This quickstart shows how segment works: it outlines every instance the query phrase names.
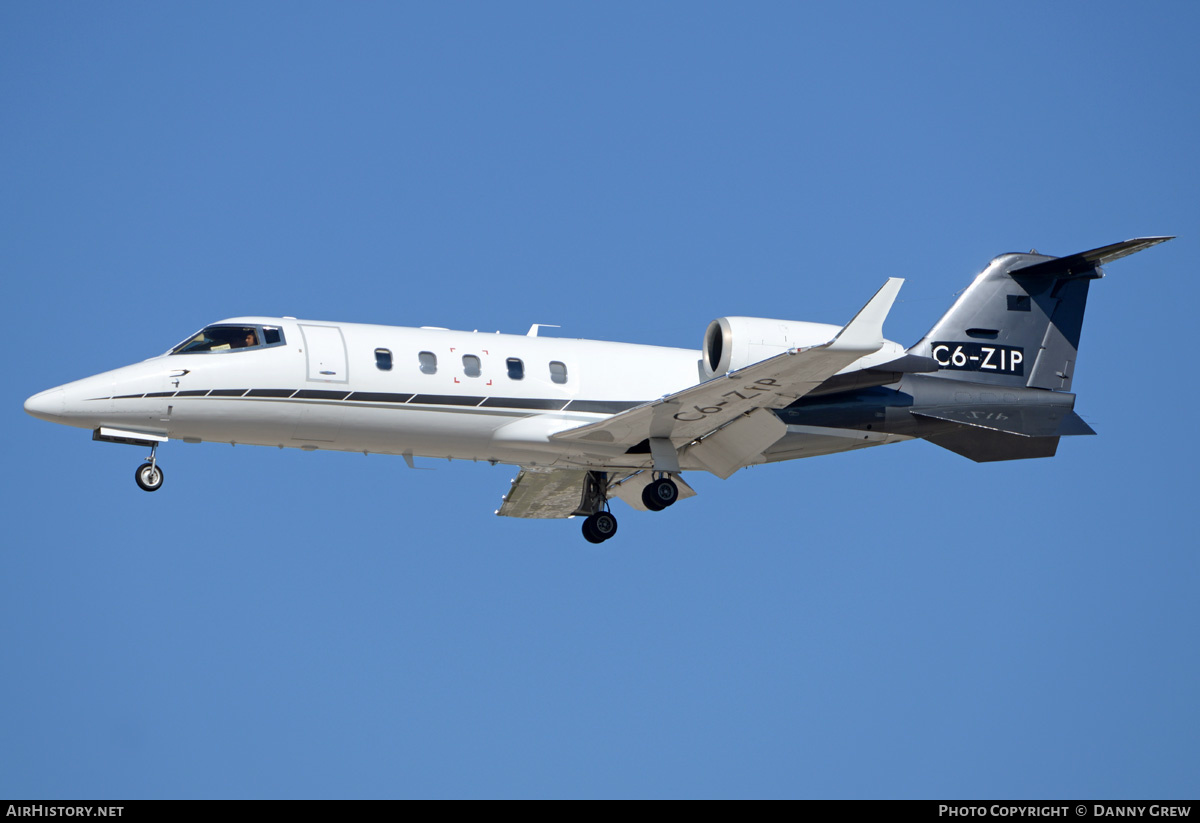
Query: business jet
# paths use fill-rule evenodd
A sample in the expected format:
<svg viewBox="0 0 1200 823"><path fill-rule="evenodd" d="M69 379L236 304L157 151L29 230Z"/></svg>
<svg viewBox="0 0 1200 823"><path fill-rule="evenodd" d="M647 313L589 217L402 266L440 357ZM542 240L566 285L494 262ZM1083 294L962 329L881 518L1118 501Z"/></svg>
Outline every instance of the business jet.
<svg viewBox="0 0 1200 823"><path fill-rule="evenodd" d="M695 494L681 473L704 470L724 479L744 467L922 439L978 462L1053 457L1061 437L1095 434L1075 412L1071 386L1090 281L1105 276L1100 266L1173 238L1143 237L1064 257L1014 252L995 257L926 335L908 349L883 337L882 327L903 281L891 277L846 325L728 316L709 324L699 350L539 336L538 324L522 335L300 320L292 317L235 317L207 326L160 356L41 392L25 401L25 410L37 418L91 430L94 440L149 447L149 457L135 470L136 485L151 493L164 485L156 449L170 439L399 455L412 467L416 457L483 461L521 467L496 514L524 518L582 517L583 536L594 544L612 538L618 525L608 503L615 497L639 510L661 511Z"/></svg>

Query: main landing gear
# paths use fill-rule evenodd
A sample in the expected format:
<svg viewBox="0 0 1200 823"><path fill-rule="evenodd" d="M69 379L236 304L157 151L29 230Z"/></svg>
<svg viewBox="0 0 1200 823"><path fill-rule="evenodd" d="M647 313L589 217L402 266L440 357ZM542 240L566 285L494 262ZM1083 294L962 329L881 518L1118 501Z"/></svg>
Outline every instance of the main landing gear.
<svg viewBox="0 0 1200 823"><path fill-rule="evenodd" d="M585 479L579 508L574 514L579 515L587 515L582 525L583 536L590 543L599 544L613 537L617 531L617 519L608 509L607 495L608 485L608 477L606 472L589 471Z"/></svg>
<svg viewBox="0 0 1200 823"><path fill-rule="evenodd" d="M602 543L615 535L617 530L617 521L614 515L607 511L600 511L587 517L582 524L582 531L585 539L594 544Z"/></svg>
<svg viewBox="0 0 1200 823"><path fill-rule="evenodd" d="M642 492L642 502L650 511L660 511L674 504L679 499L679 488L668 476L661 476L645 486Z"/></svg>
<svg viewBox="0 0 1200 823"><path fill-rule="evenodd" d="M151 448L151 453L147 459L148 461L137 468L135 472L135 480L138 486L145 491L150 492L158 490L163 485L164 475L162 469L156 465L156 451L158 443L154 443Z"/></svg>
<svg viewBox="0 0 1200 823"><path fill-rule="evenodd" d="M606 473L593 471L588 473L585 483L580 508L574 513L587 516L582 525L583 536L590 543L599 544L613 537L617 531L617 519L608 509L607 492L608 486ZM679 498L679 488L668 473L656 473L654 479L642 489L642 502L650 511L660 511L674 504Z"/></svg>

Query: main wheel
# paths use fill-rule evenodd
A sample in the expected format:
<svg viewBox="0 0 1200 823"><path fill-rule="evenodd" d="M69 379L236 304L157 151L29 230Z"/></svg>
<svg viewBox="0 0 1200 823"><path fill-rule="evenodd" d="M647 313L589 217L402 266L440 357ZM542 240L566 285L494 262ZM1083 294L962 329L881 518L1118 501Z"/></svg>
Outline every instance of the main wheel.
<svg viewBox="0 0 1200 823"><path fill-rule="evenodd" d="M601 543L609 539L617 533L617 520L611 513L602 511L589 516L585 520L582 527L584 537L591 543Z"/></svg>
<svg viewBox="0 0 1200 823"><path fill-rule="evenodd" d="M663 510L666 507L658 500L654 491L654 487L657 481L654 481L643 488L641 495L642 502L649 511L656 512Z"/></svg>
<svg viewBox="0 0 1200 823"><path fill-rule="evenodd" d="M595 533L593 529L590 517L585 519L582 525L582 532L584 537L589 543L598 544L603 542L604 538Z"/></svg>
<svg viewBox="0 0 1200 823"><path fill-rule="evenodd" d="M642 501L647 508L653 511L659 511L673 504L678 500L679 492L677 485L670 478L662 478L649 483L642 491Z"/></svg>
<svg viewBox="0 0 1200 823"><path fill-rule="evenodd" d="M152 492L157 490L162 486L164 478L162 469L157 466L150 463L145 463L138 467L135 473L135 480L138 486L145 491Z"/></svg>

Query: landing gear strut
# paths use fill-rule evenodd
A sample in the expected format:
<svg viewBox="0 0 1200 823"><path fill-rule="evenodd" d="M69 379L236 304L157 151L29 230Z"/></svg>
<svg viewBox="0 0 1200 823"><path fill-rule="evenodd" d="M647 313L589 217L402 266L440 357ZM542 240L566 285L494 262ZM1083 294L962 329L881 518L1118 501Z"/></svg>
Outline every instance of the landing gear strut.
<svg viewBox="0 0 1200 823"><path fill-rule="evenodd" d="M163 471L156 463L156 452L158 443L154 443L151 448L151 453L147 459L148 461L137 468L135 472L135 480L138 486L145 491L152 492L161 488L164 478Z"/></svg>
<svg viewBox="0 0 1200 823"><path fill-rule="evenodd" d="M590 543L599 544L613 537L617 530L617 521L614 515L607 510L607 473L603 472L589 471L585 480L580 507L576 512L577 515L587 515L582 525L583 536Z"/></svg>
<svg viewBox="0 0 1200 823"><path fill-rule="evenodd" d="M668 477L664 476L656 479L643 488L642 495L642 501L645 506L652 511L660 511L674 504L679 498L678 486Z"/></svg>

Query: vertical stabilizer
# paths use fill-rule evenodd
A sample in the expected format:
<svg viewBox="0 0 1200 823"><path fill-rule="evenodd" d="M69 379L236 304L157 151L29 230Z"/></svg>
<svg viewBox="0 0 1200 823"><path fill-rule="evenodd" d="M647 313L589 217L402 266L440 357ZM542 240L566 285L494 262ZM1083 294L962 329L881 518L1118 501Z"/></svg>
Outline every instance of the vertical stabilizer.
<svg viewBox="0 0 1200 823"><path fill-rule="evenodd" d="M1090 282L1105 275L1099 266L1172 238L1168 237L1139 238L1060 258L1036 254L1005 254L994 258L925 337L909 353L933 358L939 365L938 377L1002 386L1013 386L1070 391Z"/></svg>

